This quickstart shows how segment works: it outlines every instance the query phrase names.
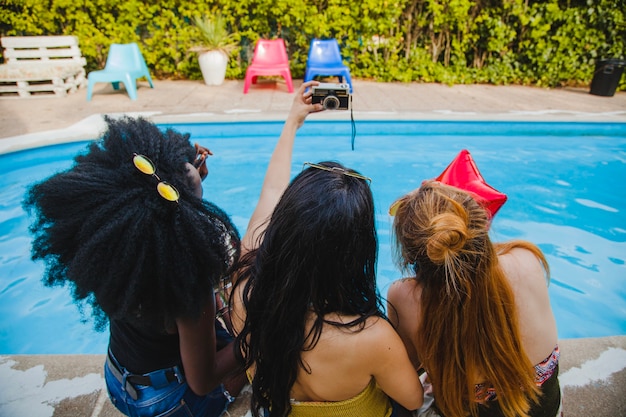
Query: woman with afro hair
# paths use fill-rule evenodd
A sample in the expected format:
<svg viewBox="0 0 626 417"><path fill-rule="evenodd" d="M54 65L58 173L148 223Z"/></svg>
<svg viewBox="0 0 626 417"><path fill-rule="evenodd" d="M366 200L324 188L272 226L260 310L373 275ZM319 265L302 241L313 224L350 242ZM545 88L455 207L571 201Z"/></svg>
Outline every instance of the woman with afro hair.
<svg viewBox="0 0 626 417"><path fill-rule="evenodd" d="M226 278L239 255L239 235L227 215L215 205L202 199L201 179L207 174L205 159L210 153L206 148L190 145L189 137L172 130L161 131L157 126L143 119L124 118L115 120L106 118L107 128L102 138L90 144L86 152L77 156L72 167L32 186L27 193L23 206L36 216L31 228L33 236L32 258L46 262L45 285L69 285L76 304L89 307L100 329L110 326L109 348L104 371L110 399L121 412L130 416L178 415L220 416L232 399L222 383L228 379L236 381L239 372L230 337L218 319L215 291Z"/></svg>

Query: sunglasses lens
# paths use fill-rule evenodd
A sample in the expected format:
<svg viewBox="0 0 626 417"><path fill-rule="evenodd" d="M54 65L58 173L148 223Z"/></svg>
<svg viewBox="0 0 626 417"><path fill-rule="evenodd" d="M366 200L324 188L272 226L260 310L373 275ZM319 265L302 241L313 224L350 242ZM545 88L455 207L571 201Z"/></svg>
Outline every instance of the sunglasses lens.
<svg viewBox="0 0 626 417"><path fill-rule="evenodd" d="M168 183L162 181L157 184L157 190L160 195L166 200L174 202L178 201L179 197L179 193L177 189L172 185Z"/></svg>
<svg viewBox="0 0 626 417"><path fill-rule="evenodd" d="M142 155L135 155L133 158L133 162L137 169L143 173L149 175L154 175L155 171L155 168L151 160L146 157Z"/></svg>
<svg viewBox="0 0 626 417"><path fill-rule="evenodd" d="M395 216L401 204L401 200L396 200L389 208L389 213L391 216Z"/></svg>

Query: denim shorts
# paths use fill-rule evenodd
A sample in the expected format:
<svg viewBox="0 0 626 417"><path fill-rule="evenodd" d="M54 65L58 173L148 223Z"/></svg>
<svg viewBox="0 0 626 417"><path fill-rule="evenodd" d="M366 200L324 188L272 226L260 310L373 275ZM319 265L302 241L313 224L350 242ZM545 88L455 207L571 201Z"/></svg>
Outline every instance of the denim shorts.
<svg viewBox="0 0 626 417"><path fill-rule="evenodd" d="M197 396L189 387L182 373L178 372L180 379L169 382L162 377L163 385L157 386L133 385L134 390L133 395L129 394L116 377L107 363L104 367L104 375L110 400L120 412L130 417L220 417L234 400L221 384L206 396ZM220 340L229 342L232 338L216 321L216 331ZM129 371L120 365L110 353L110 364L115 366L122 375L130 375ZM157 378L167 370L158 370L147 375L156 374Z"/></svg>
<svg viewBox="0 0 626 417"><path fill-rule="evenodd" d="M105 365L104 370L105 379L110 400L120 412L131 417L190 417L201 416L216 417L221 416L228 406L234 399L226 392L223 385L219 386L206 396L198 396L190 389L185 381L180 382L176 380L164 386L156 388L152 386L134 385L137 395L136 401L123 387L121 383L113 374L108 365ZM120 368L123 372L127 372L124 368Z"/></svg>

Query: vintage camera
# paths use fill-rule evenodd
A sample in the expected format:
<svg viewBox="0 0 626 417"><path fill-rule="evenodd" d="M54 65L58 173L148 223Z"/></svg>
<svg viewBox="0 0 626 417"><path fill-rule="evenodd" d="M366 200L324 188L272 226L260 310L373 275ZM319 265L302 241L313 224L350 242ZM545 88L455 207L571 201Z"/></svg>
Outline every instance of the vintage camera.
<svg viewBox="0 0 626 417"><path fill-rule="evenodd" d="M318 85L312 87L312 104L321 103L326 110L345 110L349 109L350 93L350 88L348 84L338 83L321 83Z"/></svg>

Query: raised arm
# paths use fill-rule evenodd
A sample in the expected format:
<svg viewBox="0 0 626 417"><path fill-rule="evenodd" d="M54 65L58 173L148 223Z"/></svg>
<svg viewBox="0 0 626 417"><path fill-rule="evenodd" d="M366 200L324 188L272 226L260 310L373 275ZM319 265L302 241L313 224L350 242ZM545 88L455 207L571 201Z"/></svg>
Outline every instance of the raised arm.
<svg viewBox="0 0 626 417"><path fill-rule="evenodd" d="M259 200L250 220L245 234L242 240L241 249L242 255L258 247L258 238L264 232L265 225L273 210L290 181L292 153L295 136L297 131L303 124L308 114L323 110L322 104L311 104L311 90L305 92L309 87L320 84L316 81L309 81L301 85L297 92L290 111L270 160L266 173Z"/></svg>

